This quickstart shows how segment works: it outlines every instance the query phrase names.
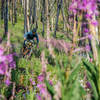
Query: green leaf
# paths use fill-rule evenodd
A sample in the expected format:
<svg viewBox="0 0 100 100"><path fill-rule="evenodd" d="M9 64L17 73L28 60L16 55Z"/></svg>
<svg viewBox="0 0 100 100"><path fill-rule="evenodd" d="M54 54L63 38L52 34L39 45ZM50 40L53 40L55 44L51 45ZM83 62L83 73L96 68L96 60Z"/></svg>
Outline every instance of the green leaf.
<svg viewBox="0 0 100 100"><path fill-rule="evenodd" d="M94 82L92 81L94 80L89 79L91 78L87 76L89 80L89 81L91 84L93 92L95 99L96 100L98 100L98 96L99 96Z"/></svg>
<svg viewBox="0 0 100 100"><path fill-rule="evenodd" d="M83 64L85 65L86 69L90 71L90 72L96 76L96 67L91 63L84 59L83 60Z"/></svg>
<svg viewBox="0 0 100 100"><path fill-rule="evenodd" d="M69 80L67 81L72 81L74 77L75 78L79 73L79 72L81 64L78 64L76 67L71 73L69 77Z"/></svg>
<svg viewBox="0 0 100 100"><path fill-rule="evenodd" d="M46 79L45 81L46 85L49 92L52 96L56 93L55 92L53 86L52 87Z"/></svg>

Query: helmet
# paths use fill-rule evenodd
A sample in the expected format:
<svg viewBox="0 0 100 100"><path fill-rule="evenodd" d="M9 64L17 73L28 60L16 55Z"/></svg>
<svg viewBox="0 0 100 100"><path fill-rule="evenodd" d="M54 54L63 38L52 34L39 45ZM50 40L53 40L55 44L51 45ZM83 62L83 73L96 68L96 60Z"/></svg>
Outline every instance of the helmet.
<svg viewBox="0 0 100 100"><path fill-rule="evenodd" d="M31 31L34 33L36 33L36 28L35 28Z"/></svg>

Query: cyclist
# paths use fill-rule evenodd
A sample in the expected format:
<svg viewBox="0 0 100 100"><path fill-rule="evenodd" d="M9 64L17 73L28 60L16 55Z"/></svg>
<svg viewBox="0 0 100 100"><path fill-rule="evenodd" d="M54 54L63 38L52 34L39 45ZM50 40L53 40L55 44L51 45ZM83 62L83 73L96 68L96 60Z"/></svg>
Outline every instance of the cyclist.
<svg viewBox="0 0 100 100"><path fill-rule="evenodd" d="M38 35L36 31L36 28L33 29L33 30L24 34L24 48L25 46L25 41L28 40L30 41L31 39L34 43L34 38L36 38L37 42L36 46L37 44L37 49L39 47L38 43L39 45L39 39Z"/></svg>

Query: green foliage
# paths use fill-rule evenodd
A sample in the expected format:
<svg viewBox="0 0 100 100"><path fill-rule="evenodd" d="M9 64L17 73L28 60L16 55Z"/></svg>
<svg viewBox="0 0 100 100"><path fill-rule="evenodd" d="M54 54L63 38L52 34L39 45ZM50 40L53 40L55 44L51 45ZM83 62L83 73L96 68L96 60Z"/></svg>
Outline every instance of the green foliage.
<svg viewBox="0 0 100 100"><path fill-rule="evenodd" d="M83 65L85 66L87 73L87 77L90 83L91 83L93 94L94 98L93 96L93 100L98 100L99 98L98 84L98 71L97 67L99 66L94 65L96 64L91 63L85 59L83 59Z"/></svg>
<svg viewBox="0 0 100 100"><path fill-rule="evenodd" d="M48 90L53 97L55 93L53 86L51 86L49 82L46 80L45 81L46 85Z"/></svg>

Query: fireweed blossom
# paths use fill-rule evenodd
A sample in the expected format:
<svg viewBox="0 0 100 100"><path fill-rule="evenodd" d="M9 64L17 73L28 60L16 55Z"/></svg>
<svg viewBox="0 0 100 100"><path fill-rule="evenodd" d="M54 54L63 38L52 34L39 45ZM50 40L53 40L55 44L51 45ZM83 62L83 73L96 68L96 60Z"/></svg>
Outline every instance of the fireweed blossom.
<svg viewBox="0 0 100 100"><path fill-rule="evenodd" d="M73 12L75 14L76 14L80 11L84 11L85 13L85 18L91 20L93 19L93 15L94 15L98 16L99 12L98 14L97 5L97 0L72 0L72 2L69 7L69 10ZM94 21L94 22L97 26L97 22ZM93 23L93 22L92 21L92 23Z"/></svg>
<svg viewBox="0 0 100 100"><path fill-rule="evenodd" d="M53 83L52 80L49 80L49 83L52 87Z"/></svg>
<svg viewBox="0 0 100 100"><path fill-rule="evenodd" d="M90 33L88 29L84 29L86 28L90 28L87 26L93 25L91 26L97 27L98 25L98 21L97 23L96 16L98 16L99 15L97 3L100 2L100 0L72 0L72 1L69 7L69 11L71 11L73 15L76 15L76 13L78 18L79 16L80 12L85 20L83 21L82 19L82 27L83 31L81 36L84 36L82 37L87 36L88 36L88 39L91 40L92 40L92 36L93 37L91 33L91 31ZM91 46L87 45L86 44L85 49L88 53L89 52L91 48L89 47Z"/></svg>
<svg viewBox="0 0 100 100"><path fill-rule="evenodd" d="M8 87L11 83L11 82L8 78L6 81L5 79L5 83Z"/></svg>
<svg viewBox="0 0 100 100"><path fill-rule="evenodd" d="M96 20L92 20L91 23L92 25L97 26L98 26L98 22Z"/></svg>
<svg viewBox="0 0 100 100"><path fill-rule="evenodd" d="M38 81L42 82L44 80L44 76L42 74L38 76Z"/></svg>
<svg viewBox="0 0 100 100"><path fill-rule="evenodd" d="M93 24L94 26L97 26L98 24L96 20L93 20L93 17L95 15L95 16L98 16L99 13L97 9L97 2L98 0L72 0L72 3L70 4L69 9L70 11L74 13L74 15L79 13L78 12L82 11L82 12L85 12L85 17L86 19L91 21L91 24ZM100 0L99 1L100 1Z"/></svg>
<svg viewBox="0 0 100 100"><path fill-rule="evenodd" d="M85 49L87 49L85 50L89 52L91 48L90 47L89 45L86 45Z"/></svg>
<svg viewBox="0 0 100 100"><path fill-rule="evenodd" d="M88 37L91 41L92 38L92 35L90 34L89 33Z"/></svg>
<svg viewBox="0 0 100 100"><path fill-rule="evenodd" d="M31 80L33 79L31 78L29 79L32 85L36 85L35 81Z"/></svg>
<svg viewBox="0 0 100 100"><path fill-rule="evenodd" d="M41 96L38 94L36 96L38 100L42 100Z"/></svg>
<svg viewBox="0 0 100 100"><path fill-rule="evenodd" d="M0 75L2 75L6 76L5 84L8 86L11 84L11 80L10 82L11 76L11 70L16 68L16 64L13 58L13 54L7 54L9 55L4 54L4 52L3 48L0 47Z"/></svg>
<svg viewBox="0 0 100 100"><path fill-rule="evenodd" d="M90 88L89 89L93 87L91 86L90 82L87 81L86 84L86 88Z"/></svg>

